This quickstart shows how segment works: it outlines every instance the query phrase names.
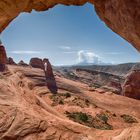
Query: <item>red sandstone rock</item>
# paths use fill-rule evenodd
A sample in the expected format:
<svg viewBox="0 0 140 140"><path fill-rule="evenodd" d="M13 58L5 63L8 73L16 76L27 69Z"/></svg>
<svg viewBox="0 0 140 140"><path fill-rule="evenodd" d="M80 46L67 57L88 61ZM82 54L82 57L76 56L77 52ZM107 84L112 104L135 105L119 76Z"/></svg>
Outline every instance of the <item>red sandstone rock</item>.
<svg viewBox="0 0 140 140"><path fill-rule="evenodd" d="M43 59L43 62L44 64L47 63L47 70L46 74L47 72L47 77L49 78L53 78L54 76L52 66L50 62L49 63L49 59L45 59L47 58Z"/></svg>
<svg viewBox="0 0 140 140"><path fill-rule="evenodd" d="M0 71L4 71L6 68L6 66L5 66L7 62L7 58L5 49L3 45L0 45Z"/></svg>
<svg viewBox="0 0 140 140"><path fill-rule="evenodd" d="M122 90L123 95L131 98L138 99L140 100L140 70L135 70L131 72L127 75L125 82L123 86L123 92Z"/></svg>
<svg viewBox="0 0 140 140"><path fill-rule="evenodd" d="M39 68L43 69L44 67L42 59L38 58L31 58L29 65L35 68Z"/></svg>
<svg viewBox="0 0 140 140"><path fill-rule="evenodd" d="M28 64L27 64L22 60L17 64L20 66L28 66Z"/></svg>
<svg viewBox="0 0 140 140"><path fill-rule="evenodd" d="M121 83L119 81L115 80L113 81L111 81L108 86L112 88L113 90L114 88L114 92L117 94L121 95L122 90Z"/></svg>
<svg viewBox="0 0 140 140"><path fill-rule="evenodd" d="M63 140L109 140L113 139L118 140L127 140L131 138L131 140L139 140L140 136L139 129L140 131L140 123L127 123L119 116L122 114L130 115L140 122L140 101L134 100L113 94L99 94L98 91L90 92L88 90L88 86L79 82L74 81L64 78L56 76L56 80L59 85L58 88L59 88L58 99L60 98L61 93L71 93L71 97L64 99L64 105L60 104L56 106L52 106L52 102L53 100L49 97L52 95L45 86L38 86L41 80L43 83L42 75L44 75L43 71L36 69L32 69L29 67L22 67L9 65L8 68L11 74L12 75L5 75L3 79L0 79L0 140L45 140L49 139L56 140L60 139ZM82 112L87 113L93 116L97 114L103 113L107 114L108 119L109 119L108 123L113 126L113 130L105 130L95 129L72 121L67 118L65 113L66 111L73 112ZM34 88L32 89L27 86L33 84ZM77 90L81 91L80 94ZM82 104L82 107L78 106ZM85 100L89 102L85 102ZM57 100L54 101L57 102ZM86 105L89 104L89 106Z"/></svg>
<svg viewBox="0 0 140 140"><path fill-rule="evenodd" d="M44 69L45 74L46 78L47 86L49 90L53 93L57 93L57 87L55 79L53 72L52 66L50 62L49 63L49 59L45 59L47 58L43 59ZM45 68L46 65L47 68Z"/></svg>
<svg viewBox="0 0 140 140"><path fill-rule="evenodd" d="M7 64L14 65L18 65L14 62L13 58L9 57L7 60Z"/></svg>

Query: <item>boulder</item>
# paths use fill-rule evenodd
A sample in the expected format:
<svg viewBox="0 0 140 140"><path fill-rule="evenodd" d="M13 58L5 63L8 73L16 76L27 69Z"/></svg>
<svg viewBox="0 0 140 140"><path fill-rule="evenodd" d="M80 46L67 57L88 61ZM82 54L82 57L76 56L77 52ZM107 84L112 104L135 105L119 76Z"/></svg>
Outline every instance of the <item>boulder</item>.
<svg viewBox="0 0 140 140"><path fill-rule="evenodd" d="M38 58L31 58L29 65L33 67L34 68L39 68L44 69L44 67L42 59Z"/></svg>
<svg viewBox="0 0 140 140"><path fill-rule="evenodd" d="M136 99L140 100L140 70L134 70L130 72L126 77L126 79L122 87L122 94L125 96Z"/></svg>

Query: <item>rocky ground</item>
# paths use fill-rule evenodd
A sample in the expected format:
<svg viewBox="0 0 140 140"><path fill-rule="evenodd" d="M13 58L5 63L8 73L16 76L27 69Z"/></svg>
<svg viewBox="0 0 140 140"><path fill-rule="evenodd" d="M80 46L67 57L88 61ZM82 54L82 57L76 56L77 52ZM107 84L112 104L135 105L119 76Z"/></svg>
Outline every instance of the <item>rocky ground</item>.
<svg viewBox="0 0 140 140"><path fill-rule="evenodd" d="M80 82L65 78L59 72L55 71L54 72L57 88L57 93L55 94L50 91L47 86L46 81L43 70L36 68L27 67L23 66L9 66L7 71L0 74L0 139L5 140L51 140L104 140L125 140L123 139L139 140L140 136L140 102L137 100L128 98L123 96L117 95L110 91L104 91L99 88L90 87L89 85Z"/></svg>

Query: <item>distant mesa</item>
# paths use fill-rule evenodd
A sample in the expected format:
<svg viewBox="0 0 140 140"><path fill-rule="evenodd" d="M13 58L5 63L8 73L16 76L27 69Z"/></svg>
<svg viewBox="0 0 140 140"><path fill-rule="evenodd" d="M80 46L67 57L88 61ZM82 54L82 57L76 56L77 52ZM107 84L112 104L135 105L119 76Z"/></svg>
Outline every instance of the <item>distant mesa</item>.
<svg viewBox="0 0 140 140"><path fill-rule="evenodd" d="M13 59L14 58L9 57L8 59L7 57L7 64L12 65L17 65Z"/></svg>
<svg viewBox="0 0 140 140"><path fill-rule="evenodd" d="M134 71L140 71L140 63L138 63L134 65L131 70Z"/></svg>
<svg viewBox="0 0 140 140"><path fill-rule="evenodd" d="M75 64L78 66L84 66L97 65L103 65L101 66L108 65L112 65L112 63L106 63L99 61L101 62L96 63L96 62L91 63L87 62L82 62Z"/></svg>
<svg viewBox="0 0 140 140"><path fill-rule="evenodd" d="M22 60L17 64L20 66L30 66Z"/></svg>

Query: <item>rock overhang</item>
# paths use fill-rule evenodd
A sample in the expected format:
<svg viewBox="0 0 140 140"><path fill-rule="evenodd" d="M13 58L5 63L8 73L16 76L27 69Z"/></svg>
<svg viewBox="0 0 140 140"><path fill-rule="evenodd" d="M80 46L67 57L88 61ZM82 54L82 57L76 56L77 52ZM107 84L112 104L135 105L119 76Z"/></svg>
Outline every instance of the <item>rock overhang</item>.
<svg viewBox="0 0 140 140"><path fill-rule="evenodd" d="M129 42L139 51L140 51L140 12L140 0L132 0L134 1L128 0L11 0L13 1L7 0L0 0L0 33L6 28L11 21L17 17L20 13L25 12L30 12L33 10L40 11L44 11L54 7L54 6L58 4L69 5L74 5L79 6L77 5L82 5L88 2L94 5L96 13L105 24L113 31L122 37Z"/></svg>

